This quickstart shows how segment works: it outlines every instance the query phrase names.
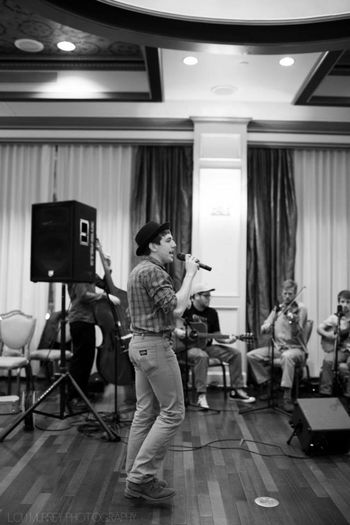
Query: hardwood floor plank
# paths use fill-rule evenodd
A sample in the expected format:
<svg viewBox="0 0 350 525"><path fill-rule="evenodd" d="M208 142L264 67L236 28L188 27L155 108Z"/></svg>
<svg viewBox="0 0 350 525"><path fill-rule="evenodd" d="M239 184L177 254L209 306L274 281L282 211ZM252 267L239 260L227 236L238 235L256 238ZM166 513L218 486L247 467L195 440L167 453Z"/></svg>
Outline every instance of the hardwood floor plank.
<svg viewBox="0 0 350 525"><path fill-rule="evenodd" d="M120 524L149 525L280 525L350 525L350 454L308 457L302 451L298 440L295 436L290 446L286 444L291 432L287 417L272 410L243 415L239 414L237 402L226 401L220 391L208 391L209 404L221 409L221 413L201 412L190 406L186 411L185 421L178 431L159 474L177 491L173 501L157 505L124 497L125 479L125 459L128 428L124 422L119 429L123 441L107 442L94 435L88 436L77 430L84 419L49 421L43 415L35 419L44 430L36 429L32 432L24 432L22 425L0 444L0 523L7 523L11 519L20 525L48 522L48 516L59 516L62 525L111 525ZM276 498L280 504L276 507L266 508L257 505L254 500L260 496ZM4 416L0 416L0 426L5 427ZM108 408L104 399L104 410Z"/></svg>
<svg viewBox="0 0 350 525"><path fill-rule="evenodd" d="M12 483L25 468L32 459L37 453L44 444L48 438L48 436L42 435L36 440L25 454L13 466L9 472L4 479L0 481L0 496L10 487Z"/></svg>
<svg viewBox="0 0 350 525"><path fill-rule="evenodd" d="M41 476L36 480L34 481L29 490L24 497L21 502L23 504L29 504L27 505L33 504L40 493L44 484L44 478L45 477Z"/></svg>

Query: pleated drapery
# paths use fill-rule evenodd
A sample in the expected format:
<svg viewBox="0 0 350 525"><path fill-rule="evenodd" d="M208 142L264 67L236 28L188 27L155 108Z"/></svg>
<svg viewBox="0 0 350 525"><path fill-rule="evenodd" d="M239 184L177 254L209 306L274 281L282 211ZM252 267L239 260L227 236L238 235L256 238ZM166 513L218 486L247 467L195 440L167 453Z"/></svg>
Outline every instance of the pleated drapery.
<svg viewBox="0 0 350 525"><path fill-rule="evenodd" d="M30 281L31 239L31 214L32 204L51 202L55 193L58 201L75 200L97 208L97 231L104 248L112 257L113 280L118 287L125 288L129 271L130 247L130 193L133 155L136 153L132 146L81 144L66 145L0 144L0 313L15 309L20 309L37 317L37 322L33 343L34 348L39 341L45 322L49 299L49 284L45 282L34 283ZM54 306L58 311L61 307L61 283L53 283ZM102 271L101 265L96 264L97 271Z"/></svg>
<svg viewBox="0 0 350 525"><path fill-rule="evenodd" d="M308 309L310 318L314 320L315 327L308 347L309 353L309 364L311 375L318 377L323 358L320 336L316 332L317 325L337 310L337 294L344 289L350 289L350 236L349 232L350 218L350 151L343 149L301 149L294 152L294 172L299 221L297 235L297 246L295 275L301 285L305 286L302 299Z"/></svg>
<svg viewBox="0 0 350 525"><path fill-rule="evenodd" d="M161 223L169 221L171 225L171 230L177 245L177 252L190 253L191 245L192 211L192 181L193 177L192 170L192 146L140 146L137 152L131 197L132 223L133 238L143 224L151 220ZM175 286L178 289L182 281L184 269L184 264L176 259L168 269L174 280ZM138 258L132 256L132 266L137 263ZM135 242L133 254L136 248Z"/></svg>
<svg viewBox="0 0 350 525"><path fill-rule="evenodd" d="M247 328L255 333L261 345L265 339L260 340L260 326L274 305L279 301L281 285L285 279L294 278L294 272L296 245L297 211L293 172L293 157L291 151L283 149L248 148L248 197L247 220Z"/></svg>

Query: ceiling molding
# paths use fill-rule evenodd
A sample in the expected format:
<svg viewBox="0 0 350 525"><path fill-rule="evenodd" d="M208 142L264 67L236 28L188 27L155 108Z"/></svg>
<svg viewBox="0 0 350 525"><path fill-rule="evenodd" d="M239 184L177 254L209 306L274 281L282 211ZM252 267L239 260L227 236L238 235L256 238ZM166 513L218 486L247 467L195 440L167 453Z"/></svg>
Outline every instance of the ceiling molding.
<svg viewBox="0 0 350 525"><path fill-rule="evenodd" d="M159 15L155 16L151 14L104 3L97 0L72 1L68 0L17 0L20 4L68 26L69 22L79 29L106 36L151 47L161 47L176 49L206 51L218 46L238 46L247 52L259 54L271 54L291 52L312 52L350 48L350 15L340 19L336 18L309 22L280 23L270 22L255 24L246 22L194 21L190 19L174 19Z"/></svg>
<svg viewBox="0 0 350 525"><path fill-rule="evenodd" d="M66 58L64 59L50 58L39 60L35 60L27 59L23 60L19 59L7 59L1 56L0 63L0 70L52 70L74 70L79 71L83 70L116 71L145 71L145 66L144 61L139 59L123 59L113 60L101 58L102 59L97 60L82 58L76 59Z"/></svg>
<svg viewBox="0 0 350 525"><path fill-rule="evenodd" d="M161 118L115 118L93 117L0 117L0 129L38 130L36 129L65 130L126 130L171 131L193 131L193 123L191 119Z"/></svg>
<svg viewBox="0 0 350 525"><path fill-rule="evenodd" d="M160 74L159 50L147 47L97 34L85 32L71 26L71 21L67 19L67 25L41 16L37 11L31 11L28 2L19 3L15 0L0 0L0 69L2 78L10 78L10 73L17 74L17 81L7 82L14 84L14 89L0 92L0 101L74 101L78 100L91 101L102 101L159 102L164 99ZM51 74L61 72L60 78L68 77L64 72L91 71L101 73L115 71L119 77L119 72L143 72L143 91L134 93L134 87L126 88L121 93L117 92L118 81L114 84L110 91L103 86L104 92L96 94L89 93L78 96L57 89L56 92L46 93L33 92L29 86L25 92L15 88L15 84L26 82L33 84L35 76L40 79L36 81L43 84L50 82L37 74L44 71ZM20 40L37 42L43 46L40 52L29 52L17 45ZM73 55L57 48L57 43L64 40L73 41L76 45ZM32 74L32 79L28 79L28 73ZM6 80L0 80L2 85Z"/></svg>
<svg viewBox="0 0 350 525"><path fill-rule="evenodd" d="M145 57L146 69L148 76L150 91L150 100L153 102L163 102L163 87L161 75L160 70L161 72L159 53L159 49L146 47L145 50Z"/></svg>
<svg viewBox="0 0 350 525"><path fill-rule="evenodd" d="M19 130L41 130L45 129L54 130L123 130L162 131L179 131L188 132L193 131L194 125L193 120L189 118L148 118L88 117L0 117L0 129ZM266 134L270 133L289 134L298 134L343 135L350 136L350 122L303 121L288 121L250 120L247 128L249 133L253 133Z"/></svg>
<svg viewBox="0 0 350 525"><path fill-rule="evenodd" d="M34 92L22 91L12 92L0 91L0 101L33 102L83 102L150 102L151 100L149 92L96 92L73 96L68 93L57 92Z"/></svg>
<svg viewBox="0 0 350 525"><path fill-rule="evenodd" d="M350 122L338 122L316 121L283 121L251 120L248 126L248 131L252 133L258 133L265 134L269 133L292 134L309 134L316 135L314 134L327 135L344 135L348 136L350 133Z"/></svg>
<svg viewBox="0 0 350 525"><path fill-rule="evenodd" d="M346 52L345 50L340 50L336 51L330 51L323 54L304 82L296 96L293 102L295 105L332 106L350 106L350 97L325 96L327 97L314 95L315 92L327 75L333 74L340 75L339 71L336 72L337 63L342 59Z"/></svg>

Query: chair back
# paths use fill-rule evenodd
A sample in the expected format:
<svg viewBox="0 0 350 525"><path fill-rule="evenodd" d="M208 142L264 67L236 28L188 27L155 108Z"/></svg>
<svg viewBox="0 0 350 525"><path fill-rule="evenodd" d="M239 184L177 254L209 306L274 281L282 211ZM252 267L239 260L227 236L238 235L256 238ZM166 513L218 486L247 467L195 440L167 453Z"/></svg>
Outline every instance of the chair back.
<svg viewBox="0 0 350 525"><path fill-rule="evenodd" d="M304 341L306 345L309 341L313 328L314 321L312 320L307 320L304 329Z"/></svg>
<svg viewBox="0 0 350 525"><path fill-rule="evenodd" d="M29 346L35 330L36 320L33 316L25 314L19 310L14 310L0 315L0 329L1 351L4 345L11 350L20 350L27 357L29 350Z"/></svg>
<svg viewBox="0 0 350 525"><path fill-rule="evenodd" d="M308 352L307 347L307 345L310 339L313 327L314 322L315 321L308 319L305 324L305 326L303 332L303 337L304 347L306 358L307 359Z"/></svg>

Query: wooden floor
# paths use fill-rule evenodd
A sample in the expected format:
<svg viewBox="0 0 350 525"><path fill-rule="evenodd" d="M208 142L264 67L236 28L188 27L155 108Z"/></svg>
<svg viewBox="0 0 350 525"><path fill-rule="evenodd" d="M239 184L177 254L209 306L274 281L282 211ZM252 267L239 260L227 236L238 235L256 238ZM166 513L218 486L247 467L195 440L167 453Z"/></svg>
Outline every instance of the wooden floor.
<svg viewBox="0 0 350 525"><path fill-rule="evenodd" d="M211 405L221 411L199 411L196 407L188 406L185 419L164 462L164 471L160 474L177 492L172 502L155 505L125 498L123 494L125 483L125 453L131 412L123 411L117 427L114 415L114 397L106 394L94 406L117 433L120 441L104 441L104 433L92 415L61 419L35 415L35 431L26 432L21 422L0 444L0 524L72 524L101 525L117 524L170 525L292 525L341 525L350 523L350 453L310 457L303 453L298 437L293 437L290 446L287 441L292 432L288 416L270 408L246 414L238 414L241 407L236 401L226 400L220 390L209 390L208 397ZM46 410L53 414L58 412L58 396L54 392L46 404ZM18 417L13 415L0 415L1 433ZM274 507L259 506L255 498L269 498L262 502L277 500L278 505Z"/></svg>

